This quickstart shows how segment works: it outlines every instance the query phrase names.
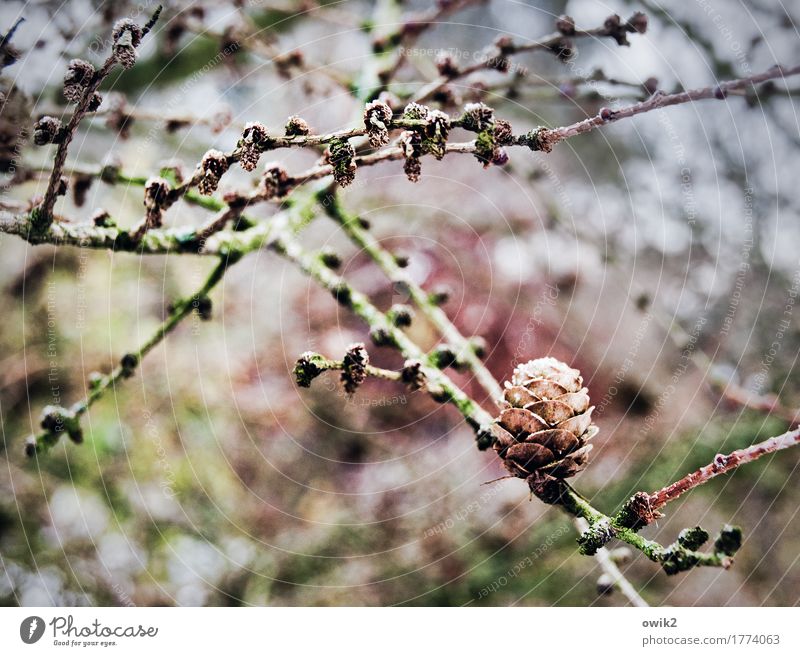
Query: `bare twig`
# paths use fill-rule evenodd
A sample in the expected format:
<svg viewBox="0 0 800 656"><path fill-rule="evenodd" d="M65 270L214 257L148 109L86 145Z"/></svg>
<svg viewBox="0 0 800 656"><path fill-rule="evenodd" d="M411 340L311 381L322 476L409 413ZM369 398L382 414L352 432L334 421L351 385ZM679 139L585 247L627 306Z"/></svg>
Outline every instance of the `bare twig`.
<svg viewBox="0 0 800 656"><path fill-rule="evenodd" d="M762 73L739 79L721 82L717 85L671 94L656 92L647 100L616 110L605 108L596 116L562 127L542 130L539 137L548 147L541 150L551 149L555 144L566 139L594 130L624 118L628 118L657 109L707 99L724 100L729 92L750 87L755 84L774 79L784 78L800 74L800 64L789 68L777 65Z"/></svg>
<svg viewBox="0 0 800 656"><path fill-rule="evenodd" d="M479 61L461 69L455 69L424 86L412 96L412 101L421 102L428 100L444 89L447 85L455 80L464 78L478 71L490 69L507 70L510 66L509 57L519 53L539 51L550 51L562 58L569 59L572 55L572 38L598 38L609 37L615 39L619 45L628 45L624 35L646 29L646 18L642 29L626 28L635 19L642 16L636 13L628 23L622 23L617 16L608 17L604 25L596 28L583 30L566 27L564 32L556 32L527 43L516 43L508 38L503 38L492 46L486 48Z"/></svg>
<svg viewBox="0 0 800 656"><path fill-rule="evenodd" d="M424 11L420 12L405 19L399 29L392 34L380 38L377 45L382 49L384 44L398 43L398 47L395 52L395 57L391 62L378 72L378 78L381 84L380 88L372 90L368 96L374 97L379 90L387 87L397 74L408 56L408 48L416 42L424 32L434 27L445 18L465 8L485 0L455 0L451 2L438 3Z"/></svg>
<svg viewBox="0 0 800 656"><path fill-rule="evenodd" d="M792 447L800 444L800 429L796 429L748 447L734 451L727 455L720 454L716 455L711 463L691 473L679 480L649 495L649 502L650 510L654 512L692 489L705 483L717 476L732 470L742 465L756 460L768 454Z"/></svg>

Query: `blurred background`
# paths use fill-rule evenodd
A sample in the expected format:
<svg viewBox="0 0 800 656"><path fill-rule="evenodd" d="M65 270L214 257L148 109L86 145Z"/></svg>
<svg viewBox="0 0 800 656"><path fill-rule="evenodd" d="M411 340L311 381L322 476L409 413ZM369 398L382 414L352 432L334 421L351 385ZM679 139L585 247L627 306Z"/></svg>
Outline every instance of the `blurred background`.
<svg viewBox="0 0 800 656"><path fill-rule="evenodd" d="M368 340L366 327L291 265L270 252L253 253L232 269L214 293L212 321L187 320L143 362L136 375L93 406L83 422L87 440L79 447L64 439L48 455L29 462L22 449L44 405L81 399L91 371L104 371L152 333L172 301L196 288L212 263L185 255L151 256L37 246L5 234L0 237L0 411L0 604L11 605L622 605L622 596L597 594L598 562L577 553L575 528L566 514L528 498L527 486L514 479L482 485L504 474L496 455L475 449L473 433L453 408L373 379L347 399L333 372L298 390L290 372L297 356L309 349L339 357L349 343ZM411 185L397 162L366 168L342 195L346 208L367 218L383 244L410 257L409 272L428 289L447 284L453 292L444 309L464 333L488 340L487 367L502 381L518 363L551 353L583 371L600 429L591 464L574 485L608 513L635 491L656 489L714 458L789 429L800 398L797 358L800 353L800 226L796 171L800 133L791 78L735 96L646 114L565 142L549 155L512 148L508 165L485 169L469 155L424 160L421 182ZM88 166L117 161L130 174L148 176L169 160L191 172L208 147L234 148L245 122L257 119L276 132L296 113L319 134L356 125L363 107L339 82L358 79L372 64L372 40L430 5L420 2L168 2L135 67L110 79L101 112L83 125L70 151L69 163ZM693 88L798 62L797 6L771 2L518 2L494 0L470 5L422 34L397 75L396 95L415 91L436 75L434 59L443 50L466 66L501 34L523 43L553 32L556 16L567 12L580 27L597 27L611 14L647 13L649 30L620 48L611 39L581 39L568 63L546 52L519 54L511 72L483 71L449 85L451 114L466 101L483 100L520 133L539 125L558 126L646 97L649 89ZM701 569L670 577L638 553L621 567L651 605L795 605L800 601L799 454L789 449L688 493L642 534L669 544L682 528L699 524L714 534L725 522L742 526L745 540L732 570ZM126 16L144 24L156 3L142 2L2 2L0 32L25 16L12 41L22 58L3 72L3 121L10 121L13 97L23 118L64 111L60 82L72 56L102 62L113 21ZM332 247L344 258L342 273L384 309L402 298L329 219L320 216L302 235L308 248ZM141 218L141 188L95 182L79 197L61 198L56 211L84 220L103 207L125 226ZM45 180L6 171L2 198L26 200L44 192ZM271 154L293 173L313 164L319 154L285 149ZM21 143L20 170L49 166L53 151ZM168 211L167 224L202 223L209 215L181 203ZM433 328L418 316L409 333L427 348L438 343ZM246 188L257 178L236 168L223 178L221 190ZM388 368L403 364L396 352L371 347L373 362ZM304 71L270 61L297 49L306 57ZM452 375L491 412L485 393L465 374ZM261 205L253 213L266 219L277 208Z"/></svg>

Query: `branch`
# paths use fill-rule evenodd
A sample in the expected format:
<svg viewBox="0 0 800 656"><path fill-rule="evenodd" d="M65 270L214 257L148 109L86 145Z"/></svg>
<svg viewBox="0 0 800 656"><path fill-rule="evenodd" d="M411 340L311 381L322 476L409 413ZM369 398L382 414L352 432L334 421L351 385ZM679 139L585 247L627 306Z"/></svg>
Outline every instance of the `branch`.
<svg viewBox="0 0 800 656"><path fill-rule="evenodd" d="M462 391L448 376L431 364L431 360L426 353L389 319L386 314L378 310L365 295L352 287L341 277L330 271L318 257L305 251L293 236L284 231L275 236L269 245L276 253L293 262L303 271L331 293L338 302L351 310L370 327L370 336L376 344L395 347L406 360L419 362L421 372L430 385L442 391L437 401L450 403L456 407L476 433L479 448L486 449L491 443L491 434L488 430L494 419Z"/></svg>
<svg viewBox="0 0 800 656"><path fill-rule="evenodd" d="M596 552L595 557L601 568L610 579L613 586L619 590L632 606L637 607L649 607L649 605L620 570L609 551L606 547L601 547ZM579 533L583 534L590 528L588 522L582 518L575 518L575 524Z"/></svg>
<svg viewBox="0 0 800 656"><path fill-rule="evenodd" d="M502 390L498 382L481 361L476 352L474 343L465 338L445 313L425 290L419 285L398 265L395 257L388 251L364 228L357 217L346 212L333 192L321 197L321 203L328 215L338 222L350 239L370 257L381 269L390 281L401 286L448 343L453 347L457 362L472 372L479 383L494 402L499 404L502 400Z"/></svg>
<svg viewBox="0 0 800 656"><path fill-rule="evenodd" d="M446 17L465 8L486 0L453 0L449 2L440 2L428 9L406 18L395 32L378 38L373 41L373 48L378 56L386 52L387 48L393 45L398 46L393 53L395 57L391 62L377 72L378 86L364 95L366 100L374 99L382 91L388 88L389 84L396 76L408 56L407 48L417 42L424 32L434 27Z"/></svg>
<svg viewBox="0 0 800 656"><path fill-rule="evenodd" d="M224 257L223 262L232 262L249 252L262 248L268 248L294 263L331 293L343 305L349 308L369 326L371 336L377 344L394 346L409 361L419 362L419 370L425 378L428 391L434 391L436 400L454 405L474 430L481 448L488 448L491 438L489 427L493 418L464 393L449 377L434 366L431 359L383 313L370 303L366 296L353 288L343 279L330 271L319 256L305 251L292 234L293 226L305 224L309 205L316 197L311 196L307 204L296 203L266 223L262 223L241 232L222 232L214 234L204 243L198 243L198 229L147 230L138 243L132 244L128 238L119 241L120 232L113 229L85 225L76 232L63 233L84 247L91 243L97 247L113 247L119 243L125 247L120 250L135 250L139 252L191 252ZM26 449L30 456L51 446L62 432L78 435L77 419L97 397L91 394L86 405L82 402L67 410L62 408L48 409L55 412L53 419L46 421L49 428L29 442ZM175 311L151 340L128 360L101 381L100 389L104 390L132 370L139 359L165 336L192 308L184 302L177 305ZM50 230L59 230L67 224L57 223ZM204 296L208 291L203 288L194 296ZM212 274L211 286L219 279Z"/></svg>
<svg viewBox="0 0 800 656"><path fill-rule="evenodd" d="M573 19L567 16L560 17L557 22L558 32L544 36L536 40L523 44L514 43L509 37L500 37L493 46L486 48L480 61L462 69L448 62L439 63L443 71L441 76L418 91L411 99L416 102L424 102L443 90L451 82L481 70L494 69L505 73L510 67L509 56L523 52L550 51L563 60L570 60L573 55L572 38L586 38L609 37L616 41L618 45L628 46L627 35L631 33L645 33L647 26L647 18L637 11L627 22L623 23L617 15L608 16L603 26L586 30L576 29Z"/></svg>
<svg viewBox="0 0 800 656"><path fill-rule="evenodd" d="M717 476L732 470L744 464L755 461L765 455L795 446L800 444L800 428L781 435L733 452L727 455L718 454L711 463L689 474L683 478L649 495L649 509L654 513L671 501L675 500L688 491L705 483Z"/></svg>
<svg viewBox="0 0 800 656"><path fill-rule="evenodd" d="M660 108L707 99L724 100L729 92L747 88L755 84L774 79L790 77L800 73L800 65L787 68L779 64L762 73L739 79L721 82L717 85L671 94L656 92L647 100L616 110L604 108L595 116L567 126L551 129L541 128L539 137L543 145L540 149L549 152L555 144L571 137L588 132L623 118L628 118Z"/></svg>
<svg viewBox="0 0 800 656"><path fill-rule="evenodd" d="M424 373L420 361L408 360L403 369L398 371L381 368L369 364L369 356L363 343L358 343L350 346L342 360L333 360L315 352L305 352L297 360L293 371L297 384L301 387L310 387L313 380L326 371L342 371L340 378L348 395L352 395L368 377L405 383L411 391L423 390L429 393L434 400L442 400L444 392L441 388L430 384Z"/></svg>
<svg viewBox="0 0 800 656"><path fill-rule="evenodd" d="M95 373L90 379L88 395L68 408L47 405L42 414L42 431L29 437L26 441L25 452L30 457L47 451L58 442L62 434L66 433L76 443L82 442L83 438L78 418L88 410L90 406L123 379L132 376L143 357L162 341L184 319L194 310L206 313L210 312L210 302L207 295L222 278L228 266L235 262L236 258L223 258L217 265L200 288L193 294L174 303L167 318L156 330L150 338L135 351L125 354L118 365L109 374L103 375Z"/></svg>
<svg viewBox="0 0 800 656"><path fill-rule="evenodd" d="M711 552L697 551L709 539L709 534L699 527L684 529L679 535L677 541L667 546L640 536L636 530L625 525L621 518L622 512L613 518L602 513L564 481L551 482L545 495L538 494L540 499L547 503L559 505L568 512L579 518L583 518L589 523L589 529L583 532L578 540L580 553L593 556L612 539L623 541L640 551L650 560L660 564L669 576L697 567L706 566L729 568L733 563L733 557L741 545L741 530L737 527L725 526L716 537Z"/></svg>
<svg viewBox="0 0 800 656"><path fill-rule="evenodd" d="M135 60L135 50L141 40L152 28L161 12L162 7L159 5L151 18L143 29L124 19L116 24L114 31L114 45L111 53L100 69L93 74L91 79L83 88L82 94L67 126L58 132L58 145L47 189L43 201L33 215L32 225L37 232L46 230L53 221L53 208L62 185L61 177L69 146L81 121L97 102L96 93L103 81L117 64L129 69Z"/></svg>

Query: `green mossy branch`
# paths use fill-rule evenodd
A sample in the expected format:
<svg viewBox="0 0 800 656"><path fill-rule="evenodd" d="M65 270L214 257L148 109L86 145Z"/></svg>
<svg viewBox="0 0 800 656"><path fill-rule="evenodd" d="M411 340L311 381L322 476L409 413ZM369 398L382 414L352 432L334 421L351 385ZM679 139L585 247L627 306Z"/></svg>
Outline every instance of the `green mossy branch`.
<svg viewBox="0 0 800 656"><path fill-rule="evenodd" d="M338 302L352 311L369 326L371 339L378 345L394 346L407 360L416 360L422 363L422 371L430 385L441 391L441 395L437 400L454 405L476 433L479 447L485 449L491 445L490 426L494 419L455 384L445 373L427 363L427 354L389 319L386 314L377 309L364 294L355 289L343 278L324 265L315 254L305 251L294 236L284 233L275 236L271 244L272 249L283 257L295 263L299 268L331 293Z"/></svg>
<svg viewBox="0 0 800 656"><path fill-rule="evenodd" d="M297 361L293 370L296 382L301 387L309 387L314 379L326 371L344 371L346 367L344 360L336 360L330 359L318 353L305 352ZM402 372L384 369L367 364L364 368L365 374L372 377L396 382L402 380Z"/></svg>
<svg viewBox="0 0 800 656"><path fill-rule="evenodd" d="M357 216L346 212L334 190L327 190L318 196L321 205L329 216L339 223L348 237L374 261L393 284L399 285L436 328L444 339L456 349L456 356L472 373L492 401L498 404L502 399L502 390L498 382L484 365L476 354L474 346L469 339L463 336L444 311L439 307L434 298L412 279L397 262L397 257L381 246L379 242L364 226Z"/></svg>
<svg viewBox="0 0 800 656"><path fill-rule="evenodd" d="M733 562L733 557L741 545L741 528L726 526L721 530L714 543L713 551L701 552L696 549L708 539L708 534L699 527L684 530L675 543L665 546L641 536L634 530L620 524L617 520L602 513L567 483L559 482L560 491L553 503L559 505L568 512L587 521L590 527L578 537L579 551L585 555L594 555L610 541L616 539L626 543L640 551L650 560L660 564L668 576L697 567L705 566L729 568ZM697 539L704 534L706 539Z"/></svg>
<svg viewBox="0 0 800 656"><path fill-rule="evenodd" d="M240 232L222 232L212 235L202 244L197 244L198 228L186 228L179 230L149 230L131 250L138 252L191 252L222 257L224 262L232 262L253 251L266 247L292 262L331 293L342 304L349 308L368 325L373 342L394 346L406 359L427 362L427 355L395 325L386 314L379 311L366 297L329 269L316 254L304 250L292 233L309 222L309 213L317 201L311 194L301 202L295 201L288 203L286 209L268 221L258 223L249 217L243 217L252 227ZM424 364L423 369L430 390L435 390L435 399L454 405L476 433L479 446L486 449L492 443L489 428L493 418L471 399L447 376L432 366ZM110 242L118 244L120 231L87 225L79 233L67 232L78 246L104 248ZM168 320L136 355L138 361L185 317L190 308L179 302ZM85 400L72 407L76 415L83 414L92 402L124 375L125 367L119 366ZM43 451L54 442L52 432L45 431L28 442L26 449L30 456ZM200 289L195 296L205 296L208 290ZM51 230L56 230L68 224L51 225ZM224 205L219 203L218 208L223 209Z"/></svg>
<svg viewBox="0 0 800 656"><path fill-rule="evenodd" d="M89 381L89 391L86 397L67 408L48 406L43 410L41 423L42 431L31 436L26 440L25 451L29 457L44 453L57 443L63 433L68 434L71 439L77 443L82 441L79 419L88 409L110 389L123 379L131 377L144 356L154 348L188 316L199 307L201 302L222 279L227 268L233 264L237 258L223 258L217 264L205 281L195 293L174 303L166 319L147 340L135 350L124 355L117 366L108 374L94 374Z"/></svg>

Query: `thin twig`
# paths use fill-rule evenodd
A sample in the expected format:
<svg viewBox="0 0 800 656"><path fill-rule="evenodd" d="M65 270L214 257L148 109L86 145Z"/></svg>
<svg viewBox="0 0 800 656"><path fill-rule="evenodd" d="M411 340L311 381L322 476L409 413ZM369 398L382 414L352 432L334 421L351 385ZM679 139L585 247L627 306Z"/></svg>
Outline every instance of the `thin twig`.
<svg viewBox="0 0 800 656"><path fill-rule="evenodd" d="M550 147L561 141L593 130L624 118L628 118L657 109L707 99L724 100L729 92L750 87L755 84L774 79L784 78L800 74L800 64L789 68L777 65L762 73L743 78L721 82L715 86L710 86L672 94L657 92L644 101L616 110L604 109L596 116L562 127L544 130L541 138L547 141Z"/></svg>
<svg viewBox="0 0 800 656"><path fill-rule="evenodd" d="M473 374L480 385L494 402L499 404L502 399L502 390L498 382L481 361L475 352L473 345L465 338L443 310L431 300L430 295L407 274L398 264L394 256L384 248L380 244L369 232L363 228L357 217L346 212L335 195L331 192L322 199L323 206L329 215L337 221L351 240L366 253L381 269L389 280L402 286L414 302L437 329L445 340L455 348L457 357Z"/></svg>
<svg viewBox="0 0 800 656"><path fill-rule="evenodd" d="M800 429L796 429L748 447L734 451L727 455L717 454L711 463L689 474L677 481L649 495L649 502L651 511L656 511L671 501L675 500L688 491L705 483L717 476L732 470L742 465L756 460L768 454L792 447L800 444Z"/></svg>
<svg viewBox="0 0 800 656"><path fill-rule="evenodd" d="M131 376L143 357L159 344L184 319L194 310L199 299L204 299L222 278L226 270L235 260L228 258L223 258L212 271L201 287L193 294L174 303L168 317L156 330L147 341L134 351L125 355L118 366L106 375L101 375L90 383L90 390L86 397L72 405L69 409L60 409L63 415L75 421L90 408L90 406L123 379ZM58 441L63 430L44 429L40 433L30 436L26 442L26 453L30 456L46 451Z"/></svg>
<svg viewBox="0 0 800 656"><path fill-rule="evenodd" d="M614 561L609 550L605 547L600 547L594 555L601 568L611 579L615 587L619 590L632 606L639 607L649 607L649 605L625 576ZM575 518L575 524L579 533L584 533L590 528L588 522L583 518Z"/></svg>
<svg viewBox="0 0 800 656"><path fill-rule="evenodd" d="M115 49L112 52L84 90L83 95L77 105L59 141L47 189L43 200L36 212L32 226L36 232L46 230L53 221L53 210L61 183L62 170L65 164L69 146L74 137L79 124L89 111L90 106L94 99L94 95L104 80L119 61ZM160 14L162 7L159 5L143 30L142 37L150 30Z"/></svg>
<svg viewBox="0 0 800 656"><path fill-rule="evenodd" d="M493 417L480 407L457 386L445 373L430 365L424 351L401 330L394 325L385 314L377 309L366 296L352 287L341 277L334 273L320 262L319 258L304 250L295 237L283 231L274 236L269 245L276 253L293 262L304 272L326 289L341 303L350 309L369 326L373 335L377 334L381 335L381 340L397 349L407 360L415 360L421 362L421 369L427 380L429 385L441 390L443 396L438 400L454 405L464 417L476 433L481 447L486 448L489 444L489 428L493 421Z"/></svg>
<svg viewBox="0 0 800 656"><path fill-rule="evenodd" d="M421 88L412 98L415 102L424 102L443 90L448 84L458 79L462 79L478 71L496 68L507 69L510 65L508 57L512 55L526 52L543 51L559 52L561 48L570 48L570 38L591 38L610 37L615 38L615 31L605 25L592 29L576 30L568 36L559 32L550 34L530 42L521 44L508 40L501 46L496 45L485 48L483 56L479 61L464 68L459 69L448 75L443 75Z"/></svg>

